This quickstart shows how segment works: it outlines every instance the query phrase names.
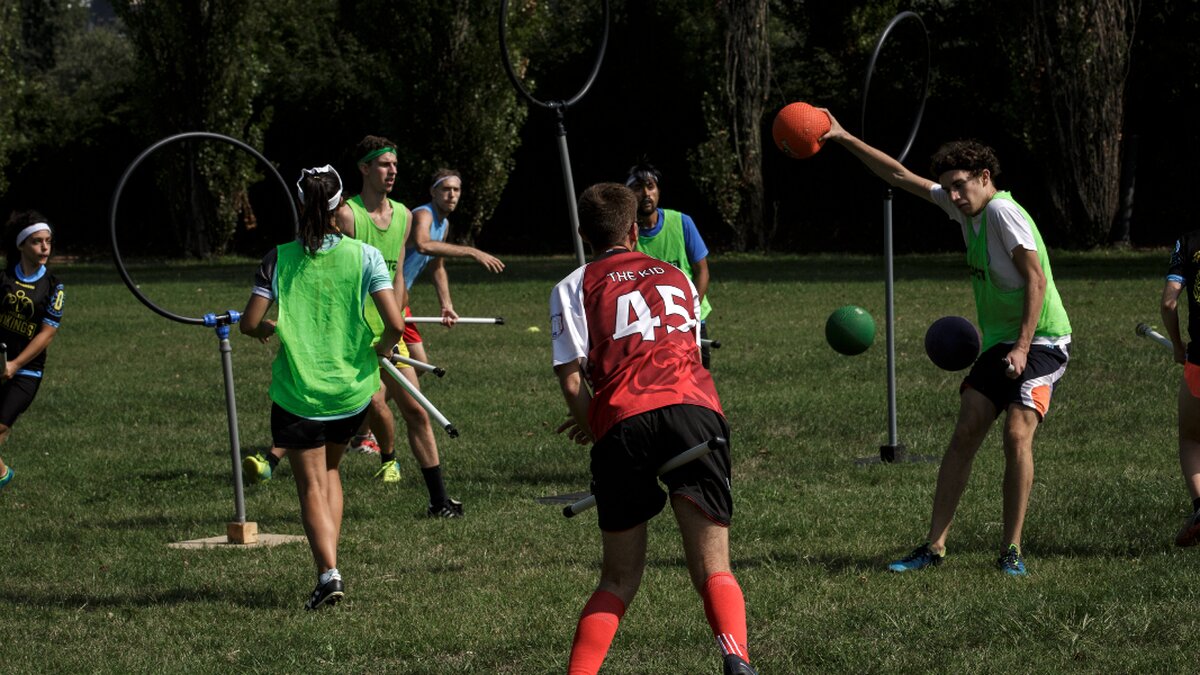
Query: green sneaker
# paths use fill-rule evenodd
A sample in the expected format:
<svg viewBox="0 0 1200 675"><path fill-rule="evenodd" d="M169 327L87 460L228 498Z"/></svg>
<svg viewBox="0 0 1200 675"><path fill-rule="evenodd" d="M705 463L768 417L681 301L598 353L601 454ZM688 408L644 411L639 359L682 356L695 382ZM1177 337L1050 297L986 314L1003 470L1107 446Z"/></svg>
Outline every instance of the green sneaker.
<svg viewBox="0 0 1200 675"><path fill-rule="evenodd" d="M382 464L381 468L373 476L385 483L393 483L401 481L401 477L396 460L392 460Z"/></svg>
<svg viewBox="0 0 1200 675"><path fill-rule="evenodd" d="M6 467L6 472L0 479L0 490L2 490L12 479L14 475L14 472L11 467Z"/></svg>
<svg viewBox="0 0 1200 675"><path fill-rule="evenodd" d="M244 457L242 463L243 472L247 481L252 484L262 483L268 481L272 478L272 470L270 464L260 452Z"/></svg>
<svg viewBox="0 0 1200 675"><path fill-rule="evenodd" d="M1006 574L1013 576L1022 576L1026 575L1026 567L1017 547L1015 544L1010 544L1007 550L1005 550L997 560L997 567Z"/></svg>

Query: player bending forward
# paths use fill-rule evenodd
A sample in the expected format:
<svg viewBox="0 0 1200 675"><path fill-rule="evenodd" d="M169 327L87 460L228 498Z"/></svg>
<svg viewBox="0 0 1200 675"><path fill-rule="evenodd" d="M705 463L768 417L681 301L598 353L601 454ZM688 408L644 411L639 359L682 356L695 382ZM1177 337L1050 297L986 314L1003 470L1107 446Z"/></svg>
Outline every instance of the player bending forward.
<svg viewBox="0 0 1200 675"><path fill-rule="evenodd" d="M594 441L591 451L592 492L596 496L604 559L598 586L581 611L570 655L569 675L598 673L621 619L639 587L645 564L648 520L660 512L668 499L657 483L656 468L676 454L718 436L729 439L729 432L711 376L701 365L698 328L699 296L691 280L676 268L633 250L637 243L637 199L629 187L604 182L586 189L579 201L579 233L597 251L594 261L577 269L554 288L550 305L555 370L572 418L558 429L580 444ZM750 674L744 597L730 566L728 531L733 509L730 487L730 455L727 445L663 475L684 544L688 570L724 658L725 674Z"/></svg>

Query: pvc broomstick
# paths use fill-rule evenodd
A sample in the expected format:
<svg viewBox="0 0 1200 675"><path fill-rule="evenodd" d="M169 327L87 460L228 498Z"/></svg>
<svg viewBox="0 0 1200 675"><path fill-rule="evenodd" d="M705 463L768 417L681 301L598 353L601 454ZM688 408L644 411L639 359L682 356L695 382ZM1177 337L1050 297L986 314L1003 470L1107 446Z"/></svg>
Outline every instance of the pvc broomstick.
<svg viewBox="0 0 1200 675"><path fill-rule="evenodd" d="M705 442L695 446L675 456L668 460L658 468L656 473L660 476L687 463L704 456L713 450L726 446L726 441L723 437L717 436ZM594 495L589 496L565 507L562 514L568 518L596 506L596 499Z"/></svg>
<svg viewBox="0 0 1200 675"><path fill-rule="evenodd" d="M455 320L455 324L485 324L504 325L505 321L503 317L461 317ZM405 323L442 323L442 317L422 316L410 316L405 318Z"/></svg>
<svg viewBox="0 0 1200 675"><path fill-rule="evenodd" d="M392 353L391 360L395 363L401 363L409 366L417 370L427 372L431 372L440 378L444 376L446 372L443 368L408 357L401 356L400 354Z"/></svg>
<svg viewBox="0 0 1200 675"><path fill-rule="evenodd" d="M434 405L414 386L405 378L388 358L380 356L380 362L389 373L428 413L448 434L452 438L456 438L459 432Z"/></svg>
<svg viewBox="0 0 1200 675"><path fill-rule="evenodd" d="M1145 323L1139 323L1136 327L1135 331L1138 336L1145 337L1173 351L1174 347L1172 341L1168 338L1159 333Z"/></svg>

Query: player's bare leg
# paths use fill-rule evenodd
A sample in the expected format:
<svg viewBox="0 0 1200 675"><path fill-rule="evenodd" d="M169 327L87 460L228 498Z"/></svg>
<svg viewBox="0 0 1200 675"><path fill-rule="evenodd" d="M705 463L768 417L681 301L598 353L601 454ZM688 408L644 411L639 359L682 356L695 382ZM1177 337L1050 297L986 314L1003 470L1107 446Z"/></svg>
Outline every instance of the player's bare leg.
<svg viewBox="0 0 1200 675"><path fill-rule="evenodd" d="M748 641L744 596L738 583L731 571L729 548L729 529L712 521L692 502L684 497L676 495L671 497L671 504L683 539L685 558L692 583L704 602L705 613L726 664L726 672L754 672L749 666Z"/></svg>
<svg viewBox="0 0 1200 675"><path fill-rule="evenodd" d="M1011 404L1007 412L1004 433L1005 469L1003 487L1004 549L1015 545L1019 551L1026 512L1034 476L1033 440L1039 421L1036 411L1023 405Z"/></svg>
<svg viewBox="0 0 1200 675"><path fill-rule="evenodd" d="M975 456L996 416L996 409L989 399L973 389L968 388L961 393L959 416L949 445L943 457L939 470L935 491L930 529L928 535L929 548L938 555L944 550L949 528L960 499L967 485Z"/></svg>

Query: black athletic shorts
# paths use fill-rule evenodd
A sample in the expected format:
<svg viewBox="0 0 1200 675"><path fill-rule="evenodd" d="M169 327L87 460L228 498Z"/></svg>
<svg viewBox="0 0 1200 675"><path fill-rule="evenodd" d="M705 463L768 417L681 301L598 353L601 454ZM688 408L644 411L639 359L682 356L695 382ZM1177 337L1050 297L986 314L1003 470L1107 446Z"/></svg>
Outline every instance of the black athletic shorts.
<svg viewBox="0 0 1200 675"><path fill-rule="evenodd" d="M5 382L0 388L0 423L11 428L23 412L27 409L34 399L40 386L42 378L19 375Z"/></svg>
<svg viewBox="0 0 1200 675"><path fill-rule="evenodd" d="M639 414L616 423L591 449L592 493L596 496L599 528L610 532L626 530L649 520L663 509L668 497L658 485L657 468L676 455L717 436L730 440L728 425L722 416L707 408L690 405L673 405ZM681 495L694 503L710 520L727 527L732 519L733 506L730 488L730 452L728 444L661 476L671 495Z"/></svg>
<svg viewBox="0 0 1200 675"><path fill-rule="evenodd" d="M1064 374L1069 360L1070 343L1057 347L1036 344L1032 345L1027 356L1026 368L1017 379L1009 378L1006 373L1007 365L1003 358L1012 350L1012 344L1002 343L990 348L979 356L960 387L960 392L968 388L973 388L988 398L997 409L997 415L1014 403L1033 409L1041 422L1049 410L1052 395L1057 383Z"/></svg>
<svg viewBox="0 0 1200 675"><path fill-rule="evenodd" d="M349 417L323 421L309 419L292 414L273 402L271 412L271 425L273 445L280 448L301 450L322 447L329 443L346 444L357 431L367 414L369 406Z"/></svg>

